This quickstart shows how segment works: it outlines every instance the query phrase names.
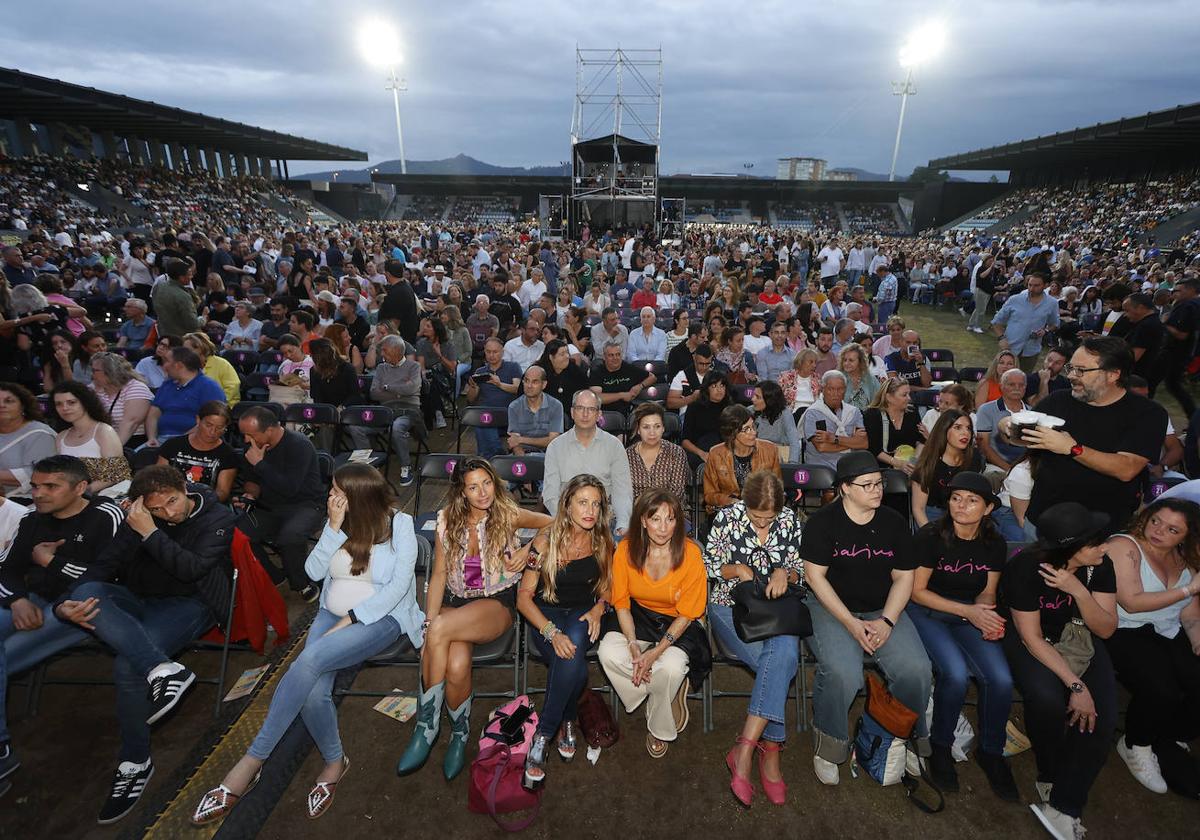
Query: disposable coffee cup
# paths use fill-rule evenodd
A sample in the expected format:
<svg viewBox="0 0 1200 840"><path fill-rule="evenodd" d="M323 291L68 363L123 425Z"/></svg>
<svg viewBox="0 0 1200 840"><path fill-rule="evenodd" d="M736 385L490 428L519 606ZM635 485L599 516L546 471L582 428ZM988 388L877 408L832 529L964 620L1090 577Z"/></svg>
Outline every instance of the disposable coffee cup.
<svg viewBox="0 0 1200 840"><path fill-rule="evenodd" d="M1022 440L1026 432L1036 428L1039 424L1040 418L1045 416L1037 412L1024 410L1016 412L1011 415L1011 437L1017 440Z"/></svg>

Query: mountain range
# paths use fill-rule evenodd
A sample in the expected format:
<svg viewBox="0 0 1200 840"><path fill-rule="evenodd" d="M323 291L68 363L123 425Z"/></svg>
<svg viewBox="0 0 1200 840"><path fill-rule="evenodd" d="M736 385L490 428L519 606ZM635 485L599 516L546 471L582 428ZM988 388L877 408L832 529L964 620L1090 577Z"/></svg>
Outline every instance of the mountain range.
<svg viewBox="0 0 1200 840"><path fill-rule="evenodd" d="M562 165L552 165L525 167L496 166L461 153L453 157L435 160L407 160L408 174L423 175L529 176L561 176L569 173ZM399 174L401 170L399 159L383 161L375 166L356 169L347 168L306 173L295 177L323 181L336 181L340 183L369 183L372 171L388 174ZM775 178L774 161L763 160L752 167L741 166L735 169L727 165L695 170L695 173L671 173L676 174L721 174L752 178ZM887 181L887 175L850 167L844 167L844 171L854 172L861 181ZM898 176L898 180L907 180L907 175ZM963 180L955 176L952 180Z"/></svg>

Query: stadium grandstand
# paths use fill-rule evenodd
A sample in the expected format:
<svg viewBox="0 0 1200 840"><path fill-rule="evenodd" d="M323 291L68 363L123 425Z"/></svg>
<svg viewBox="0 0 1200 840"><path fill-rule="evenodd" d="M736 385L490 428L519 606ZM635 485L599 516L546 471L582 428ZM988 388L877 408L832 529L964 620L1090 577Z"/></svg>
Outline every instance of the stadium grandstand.
<svg viewBox="0 0 1200 840"><path fill-rule="evenodd" d="M715 592L753 563L786 580L801 555L789 548L851 493L892 509L880 524L900 523L888 550L944 515L962 543L992 539L992 559L1028 548L1039 537L1086 548L1093 575L1043 571L1088 606L1071 626L1095 620L1128 585L1094 549L1100 526L1070 532L1049 514L1048 498L1102 511L1113 530L1160 496L1184 500L1183 528L1200 521L1196 340L1200 334L1200 148L1194 106L929 161L933 171L1008 171L1010 182L796 181L657 173L657 152L614 135L576 155L571 176L373 175L368 188L289 177L287 160L365 160L365 153L30 75L0 70L0 610L7 639L45 621L97 625L11 654L0 706L0 824L6 837L93 835L97 818L126 836L306 836L318 816L325 831L419 832L413 802L438 814L442 830L471 837L493 828L463 807L471 777L467 765L494 706L556 691L546 669L578 653L590 708L561 732L541 733L541 749L592 760L530 762L547 780L537 830L601 836L595 790L616 791L618 805L667 808L689 791L676 831L750 836L780 830L766 795L822 810L830 771L810 749L812 694L828 690L818 641L796 646L771 719L750 715L759 732L793 740L781 769L791 792L763 775L753 809L734 811L726 787L753 682L729 648L739 634L690 620L704 613L706 577ZM611 499L615 529L644 524L630 515L641 495L669 493L650 516L677 511L704 550L687 556L700 612L657 600L646 732L628 644L619 635L589 661L579 629L608 608L584 585L565 648L568 620L531 595L524 543L553 519L565 534L597 527L594 517L572 516L569 492ZM1096 772L1085 820L1098 837L1189 836L1197 797L1187 795L1191 752L1155 744L1179 763L1147 772L1149 747L1115 729L1138 719L1139 682L1122 677L1119 690L1109 668L1104 742L1079 759ZM872 821L934 838L986 834L978 815L1011 836L1036 836L1028 802L1044 792L1034 749L957 766L937 743L941 781L963 779L944 815L923 824L896 816L885 789L844 775L837 795ZM147 625L170 651L129 642L75 598L73 572L100 555L120 573L132 611L171 602ZM929 658L909 614L859 609L846 622L884 636L864 636L842 656L855 672L897 630L924 666L920 714L929 698ZM1037 725L1038 692L1017 689L1016 738L1060 736L1068 690L1052 675L1054 706ZM1037 472L999 418L1027 407L1064 412L1067 431L1031 431ZM619 721L621 741L598 752L583 743L607 710ZM503 557L512 571L486 560L491 515L507 517ZM778 488L766 531L750 502L754 485ZM162 558L210 554L200 585ZM363 526L345 507L371 502L384 531ZM87 573L78 591L110 599L113 583ZM413 641L424 634L441 679L425 674ZM983 730L979 689L965 692L967 718ZM665 201L682 208L674 236L663 236ZM626 226L614 204L656 208ZM643 529L621 543L670 550ZM546 548L527 563L537 573L561 548ZM1196 587L1180 568L1174 588L1189 596ZM209 527L203 547L188 541L189 527ZM748 738L765 764L780 752ZM328 640L354 639L354 650L327 651ZM945 488L942 474L983 473ZM1018 638L1008 656L1032 668ZM693 661L674 642L689 632ZM1200 633L1174 627L1199 650Z"/></svg>

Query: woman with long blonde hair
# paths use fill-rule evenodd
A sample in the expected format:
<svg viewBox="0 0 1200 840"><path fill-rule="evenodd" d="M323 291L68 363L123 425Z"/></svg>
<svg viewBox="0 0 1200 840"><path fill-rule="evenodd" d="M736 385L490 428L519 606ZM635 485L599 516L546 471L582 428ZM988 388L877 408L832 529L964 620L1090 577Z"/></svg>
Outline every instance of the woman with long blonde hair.
<svg viewBox="0 0 1200 840"><path fill-rule="evenodd" d="M408 775L423 766L439 733L441 709L444 701L451 721L451 738L442 769L447 780L455 778L464 767L466 743L470 732L472 657L474 645L492 643L514 624L517 587L530 550L520 547L517 531L524 528L542 528L551 523L550 516L519 508L490 463L482 457L463 457L452 472L448 504L438 514L433 568L428 583L425 644L421 661L422 688L415 731L397 766L398 775Z"/></svg>
<svg viewBox="0 0 1200 840"><path fill-rule="evenodd" d="M530 563L523 575L517 594L517 607L535 632L530 637L548 668L547 687L536 734L525 765L524 785L533 789L544 782L548 741L557 734L557 751L564 762L573 759L577 746L577 701L588 680L587 652L599 637L600 625L612 587L612 558L615 546L608 524L612 513L604 485L597 477L583 473L571 479L561 492L557 513L548 530L536 536L530 549Z"/></svg>

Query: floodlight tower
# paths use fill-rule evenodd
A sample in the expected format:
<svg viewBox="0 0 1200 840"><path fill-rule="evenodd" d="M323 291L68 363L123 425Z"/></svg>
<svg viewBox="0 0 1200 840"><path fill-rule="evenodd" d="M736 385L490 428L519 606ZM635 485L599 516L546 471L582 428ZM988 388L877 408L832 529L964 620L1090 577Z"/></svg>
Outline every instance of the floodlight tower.
<svg viewBox="0 0 1200 840"><path fill-rule="evenodd" d="M397 76L396 69L402 62L403 58L400 48L399 34L391 24L382 20L370 20L363 23L359 33L359 47L364 60L377 67L387 67L389 75L386 90L392 91L401 167L401 174L407 174L401 118L399 106L399 93L407 90L406 80Z"/></svg>
<svg viewBox="0 0 1200 840"><path fill-rule="evenodd" d="M892 82L893 95L901 96L901 103L898 123L888 181L894 181L896 167L908 97L917 93L913 84L914 69L919 65L936 57L944 47L945 37L945 28L940 22L935 21L926 24L913 32L901 49L899 56L900 64L906 71L906 76L903 82Z"/></svg>

